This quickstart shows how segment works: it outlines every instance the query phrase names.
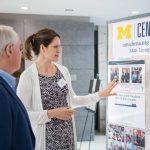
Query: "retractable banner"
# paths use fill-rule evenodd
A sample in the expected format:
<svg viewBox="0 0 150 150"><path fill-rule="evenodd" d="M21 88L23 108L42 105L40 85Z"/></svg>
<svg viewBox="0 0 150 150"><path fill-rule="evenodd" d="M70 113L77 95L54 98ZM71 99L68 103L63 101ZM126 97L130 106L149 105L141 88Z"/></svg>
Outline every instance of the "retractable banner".
<svg viewBox="0 0 150 150"><path fill-rule="evenodd" d="M108 98L107 109L107 150L150 150L150 143L148 142L150 139L150 113L149 111L150 103L149 99L150 95L150 79L149 81L150 68L150 14L146 14L148 15L139 16L132 18L127 18L117 21L113 21L108 24L108 83L114 79L118 80L118 84L114 89L117 94L116 96L112 96Z"/></svg>

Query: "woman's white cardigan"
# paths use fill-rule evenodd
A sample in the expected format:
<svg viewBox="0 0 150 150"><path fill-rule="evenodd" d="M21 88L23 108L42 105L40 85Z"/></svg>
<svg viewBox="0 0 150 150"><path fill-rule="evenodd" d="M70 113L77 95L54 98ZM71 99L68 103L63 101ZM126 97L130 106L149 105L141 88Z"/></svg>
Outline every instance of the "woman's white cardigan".
<svg viewBox="0 0 150 150"><path fill-rule="evenodd" d="M38 73L35 62L28 68L21 74L17 90L17 93L20 98L25 106L28 112L32 127L34 133L36 138L36 146L35 150L45 150L45 123L46 123L52 120L48 118L47 114L47 110L43 110L41 96L39 81ZM67 101L69 106L71 107L74 105L87 105L92 104L98 101L100 98L98 93L91 94L84 96L76 96L72 88L70 74L67 68L61 65L55 64L63 75L68 85L69 92L67 96ZM73 121L75 145L75 149L77 149L76 144L76 136L74 120L74 115L72 118Z"/></svg>

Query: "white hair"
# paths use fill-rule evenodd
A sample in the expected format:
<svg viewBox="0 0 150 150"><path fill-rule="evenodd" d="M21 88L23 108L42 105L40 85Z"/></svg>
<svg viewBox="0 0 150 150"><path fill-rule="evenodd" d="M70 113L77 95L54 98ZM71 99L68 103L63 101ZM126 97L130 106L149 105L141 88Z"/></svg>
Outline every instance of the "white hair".
<svg viewBox="0 0 150 150"><path fill-rule="evenodd" d="M18 39L18 35L14 30L12 27L3 25L0 25L0 55L2 55L7 44L15 44L16 43Z"/></svg>

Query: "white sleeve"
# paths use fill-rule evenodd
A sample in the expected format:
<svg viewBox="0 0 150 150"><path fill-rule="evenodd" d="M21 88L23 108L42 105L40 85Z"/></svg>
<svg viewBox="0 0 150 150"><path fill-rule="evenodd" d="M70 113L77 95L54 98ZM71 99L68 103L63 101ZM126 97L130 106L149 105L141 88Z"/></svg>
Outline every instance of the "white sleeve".
<svg viewBox="0 0 150 150"><path fill-rule="evenodd" d="M47 110L35 111L33 111L32 107L33 91L33 84L30 77L30 80L28 79L27 78L25 75L21 75L19 81L19 83L17 89L17 94L20 99L24 105L27 110L31 123L36 125L40 124L44 124L50 121L51 119L48 118L47 114Z"/></svg>
<svg viewBox="0 0 150 150"><path fill-rule="evenodd" d="M91 94L90 94L83 96L77 96L73 90L71 82L71 80L70 74L67 68L66 70L66 76L68 80L68 84L70 97L72 102L72 105L82 105L86 106L92 104L94 104L100 100L100 97L98 92Z"/></svg>
<svg viewBox="0 0 150 150"><path fill-rule="evenodd" d="M73 105L80 105L87 106L93 104L94 104L100 100L100 97L98 92L95 93L82 96L78 96L75 94L73 94L74 92L72 88L71 100Z"/></svg>

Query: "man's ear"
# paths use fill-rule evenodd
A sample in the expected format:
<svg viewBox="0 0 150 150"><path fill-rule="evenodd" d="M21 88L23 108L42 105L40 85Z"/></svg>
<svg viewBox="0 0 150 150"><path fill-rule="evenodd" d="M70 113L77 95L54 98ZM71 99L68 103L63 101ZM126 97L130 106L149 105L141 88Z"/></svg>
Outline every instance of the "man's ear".
<svg viewBox="0 0 150 150"><path fill-rule="evenodd" d="M13 45L11 44L7 44L5 48L5 52L8 57L11 57L13 50Z"/></svg>

